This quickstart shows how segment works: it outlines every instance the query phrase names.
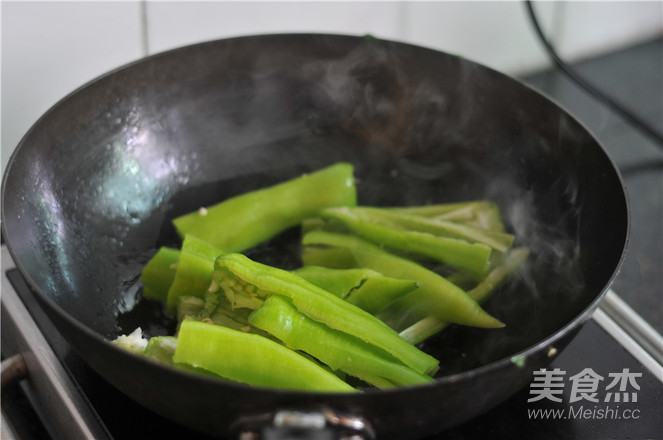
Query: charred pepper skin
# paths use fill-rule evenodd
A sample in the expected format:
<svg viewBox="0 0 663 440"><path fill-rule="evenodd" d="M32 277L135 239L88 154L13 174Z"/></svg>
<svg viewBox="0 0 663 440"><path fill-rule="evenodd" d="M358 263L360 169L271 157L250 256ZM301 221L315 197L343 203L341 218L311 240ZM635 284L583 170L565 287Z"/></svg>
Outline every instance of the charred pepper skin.
<svg viewBox="0 0 663 440"><path fill-rule="evenodd" d="M288 228L298 225L306 218L314 216L324 208L338 206L354 206L357 202L357 197L353 173L354 169L351 164L340 162L312 173L269 187L236 196L212 206L175 218L173 222L179 235L183 237L188 233L192 233L204 240L229 252L242 252L269 239Z"/></svg>
<svg viewBox="0 0 663 440"><path fill-rule="evenodd" d="M377 347L419 373L426 374L438 369L438 360L411 345L379 319L331 293L312 284L291 272L259 263L241 254L232 253L219 256L216 260L212 282L226 291L231 303L237 300L236 296L244 296L250 308L257 309L263 301L272 295L278 295L289 298L299 311L315 321L321 322L336 330L347 333ZM243 294L248 286L252 290L252 294Z"/></svg>
<svg viewBox="0 0 663 440"><path fill-rule="evenodd" d="M326 369L292 350L272 340L255 334L247 333L212 324L186 319L181 325L173 358L175 365L183 364L193 367L206 370L224 378L256 386L307 391L355 393L357 390Z"/></svg>

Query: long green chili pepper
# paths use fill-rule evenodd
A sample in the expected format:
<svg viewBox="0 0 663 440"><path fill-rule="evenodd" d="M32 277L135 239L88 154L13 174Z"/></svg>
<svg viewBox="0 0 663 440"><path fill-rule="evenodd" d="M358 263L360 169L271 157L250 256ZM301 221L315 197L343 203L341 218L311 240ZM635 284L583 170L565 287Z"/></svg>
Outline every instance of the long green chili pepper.
<svg viewBox="0 0 663 440"><path fill-rule="evenodd" d="M406 206L391 207L387 208L396 212L400 212L427 217L439 217L448 215L459 211L462 213L461 218L466 219L474 216L476 211L480 209L484 209L484 204L492 202L476 201L464 201L460 202L455 202L435 204L426 205Z"/></svg>
<svg viewBox="0 0 663 440"><path fill-rule="evenodd" d="M515 239L515 235L502 232L489 230L456 222L434 218L429 218L401 212L396 212L388 209L372 207L354 207L347 209L361 219L378 223L384 225L414 231L432 234L436 236L456 238L484 244L500 252L505 252L511 248Z"/></svg>
<svg viewBox="0 0 663 440"><path fill-rule="evenodd" d="M330 392L356 392L354 388L333 374L306 358L274 341L258 335L246 333L215 325L186 319L180 327L177 345L173 358L176 364L185 364L210 371L222 377L251 385L300 390Z"/></svg>
<svg viewBox="0 0 663 440"><path fill-rule="evenodd" d="M350 269L338 269L319 266L305 266L293 271L293 272L311 283L328 291L374 315L383 309L394 300L416 289L418 285L417 281L389 277L373 270L364 268Z"/></svg>
<svg viewBox="0 0 663 440"><path fill-rule="evenodd" d="M357 288L369 277L378 273L369 269L358 268L356 269L338 269L321 266L304 266L292 271L297 275L303 278L307 281L334 294L340 298L345 299L351 291Z"/></svg>
<svg viewBox="0 0 663 440"><path fill-rule="evenodd" d="M455 272L448 275L444 276L445 279L459 287L466 292L470 289L476 286L480 281L478 281L473 277L466 273L460 272Z"/></svg>
<svg viewBox="0 0 663 440"><path fill-rule="evenodd" d="M497 204L485 201L482 209L478 209L475 213L475 219L471 221L466 222L466 224L475 226L489 230L501 232L505 232L505 226L502 218L502 214Z"/></svg>
<svg viewBox="0 0 663 440"><path fill-rule="evenodd" d="M475 287L468 291L468 295L480 303L484 301L501 285L521 267L528 257L530 251L526 248L515 248L505 255L504 259L496 268L492 270L484 280ZM414 345L418 344L443 330L449 323L434 317L427 317L418 321L399 333L405 339Z"/></svg>
<svg viewBox="0 0 663 440"><path fill-rule="evenodd" d="M441 220L449 220L471 225L488 230L504 232L504 225L499 207L493 202L485 200L477 200L479 201L460 202L454 203L388 208L394 211Z"/></svg>
<svg viewBox="0 0 663 440"><path fill-rule="evenodd" d="M430 315L448 321L473 326L491 328L504 327L503 323L491 316L480 307L478 303L461 289L434 272L410 260L392 254L383 250L361 238L349 235L319 231L314 231L305 235L302 240L305 246L329 246L348 249L354 257L355 267L366 267L394 277L416 280L419 284L419 288L395 301L387 309L398 302L398 313L393 313L407 324L400 324L394 321L387 324L396 328L405 327L425 316ZM303 253L304 265L321 265L325 262L315 261L316 253Z"/></svg>
<svg viewBox="0 0 663 440"><path fill-rule="evenodd" d="M314 246L304 246L302 250L302 262L306 265L323 266L328 268L345 269L358 267L356 261L350 250L350 249L342 247L330 247L326 248Z"/></svg>
<svg viewBox="0 0 663 440"><path fill-rule="evenodd" d="M372 315L345 301L331 293L312 284L293 273L256 262L241 254L234 253L221 255L216 261L212 281L213 285L223 290L228 298L235 307L245 306L254 309L258 308L266 298L272 295L279 295L290 298L297 309L312 319L325 324L332 328L349 334L376 346L419 373L427 373L437 369L438 361L434 358L412 346L401 338L390 328ZM239 303L239 299L248 304Z"/></svg>
<svg viewBox="0 0 663 440"><path fill-rule="evenodd" d="M288 299L275 295L267 299L264 304L250 315L249 320L251 324L275 336L293 350L301 350L315 357L335 370L346 372L376 386L385 386L384 379L395 385L411 385L428 383L434 380L429 376L420 374L390 357L386 357L383 351L359 339L315 321L298 311ZM381 379L373 381L376 377Z"/></svg>
<svg viewBox="0 0 663 440"><path fill-rule="evenodd" d="M141 272L140 278L144 285L143 292L143 297L163 302L166 302L169 289L175 277L176 269L176 263L179 257L180 251L169 247L161 247L153 257L148 262Z"/></svg>
<svg viewBox="0 0 663 440"><path fill-rule="evenodd" d="M150 338L145 349L144 355L155 360L171 365L173 364L172 358L174 354L177 343L177 338L174 336L159 336Z"/></svg>
<svg viewBox="0 0 663 440"><path fill-rule="evenodd" d="M183 237L188 233L192 233L204 240L209 242L230 252L241 252L276 235L286 229L300 223L303 219L316 215L323 208L337 206L356 205L356 191L353 174L353 166L348 163L338 163L317 171L270 187L236 196L213 206L175 218L173 222L179 234Z"/></svg>
<svg viewBox="0 0 663 440"><path fill-rule="evenodd" d="M203 298L191 296L180 296L178 300L177 311L176 317L178 322L182 322L185 318L189 317L193 317L199 314L204 310L206 301Z"/></svg>
<svg viewBox="0 0 663 440"><path fill-rule="evenodd" d="M225 251L191 234L187 234L184 238L178 261L174 279L168 292L166 304L168 313L173 314L177 307L180 296L193 296L202 297L209 287L216 257Z"/></svg>
<svg viewBox="0 0 663 440"><path fill-rule="evenodd" d="M417 289L419 285L417 281L383 276L375 276L366 279L358 288L352 291L345 299L348 302L355 305L373 315L377 314L383 310L392 302Z"/></svg>
<svg viewBox="0 0 663 440"><path fill-rule="evenodd" d="M321 211L322 217L330 217L342 221L348 228L365 239L377 244L399 251L409 252L431 258L454 267L468 272L478 277L483 277L489 267L491 252L490 247L480 243L473 243L463 240L452 238L436 236L429 233L410 230L398 229L381 224L373 219L376 217L364 212L357 212L348 208L334 208Z"/></svg>
<svg viewBox="0 0 663 440"><path fill-rule="evenodd" d="M185 364L176 364L173 362L173 358L177 345L177 337L173 336L159 336L150 338L144 352L144 356L165 364L173 366L177 368L210 376L218 376L206 370Z"/></svg>

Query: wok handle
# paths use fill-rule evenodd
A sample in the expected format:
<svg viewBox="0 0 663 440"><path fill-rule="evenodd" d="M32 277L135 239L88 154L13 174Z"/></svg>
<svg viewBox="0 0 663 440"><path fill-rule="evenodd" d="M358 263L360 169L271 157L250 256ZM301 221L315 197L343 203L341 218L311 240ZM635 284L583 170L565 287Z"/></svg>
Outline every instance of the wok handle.
<svg viewBox="0 0 663 440"><path fill-rule="evenodd" d="M340 415L330 410L301 411L295 410L280 410L271 417L262 416L244 419L238 425L239 429L238 440L293 440L298 439L321 440L373 440L375 437L373 429L367 421L361 417L349 415Z"/></svg>

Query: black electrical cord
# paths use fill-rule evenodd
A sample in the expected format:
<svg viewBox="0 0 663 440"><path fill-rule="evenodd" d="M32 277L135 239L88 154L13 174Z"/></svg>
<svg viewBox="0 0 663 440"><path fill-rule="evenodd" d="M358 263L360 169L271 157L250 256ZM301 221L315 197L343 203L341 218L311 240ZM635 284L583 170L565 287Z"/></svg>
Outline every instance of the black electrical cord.
<svg viewBox="0 0 663 440"><path fill-rule="evenodd" d="M639 129L651 139L658 143L659 147L663 148L663 134L659 131L645 122L638 116L621 104L599 89L584 78L559 57L557 53L545 36L540 26L533 7L531 0L525 0L525 4L532 24L536 33L544 47L547 53L557 67L571 79L592 95Z"/></svg>

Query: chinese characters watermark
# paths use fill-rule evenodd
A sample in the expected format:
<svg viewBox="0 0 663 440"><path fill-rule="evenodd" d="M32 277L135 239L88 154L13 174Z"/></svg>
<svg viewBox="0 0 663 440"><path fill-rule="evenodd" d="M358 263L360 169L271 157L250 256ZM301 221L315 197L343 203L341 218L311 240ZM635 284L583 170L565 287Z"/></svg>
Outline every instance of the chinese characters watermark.
<svg viewBox="0 0 663 440"><path fill-rule="evenodd" d="M528 403L546 400L559 403L563 401L565 387L570 386L568 397L569 403L584 402L590 402L595 405L591 407L579 406L570 406L566 408L538 408L528 409L529 417L539 419L609 419L618 420L639 419L641 409L629 407L620 409L620 405L608 406L613 404L638 402L638 392L641 388L636 379L642 377L642 373L631 372L627 367L620 372L610 373L605 377L597 373L590 368L586 368L576 374L566 378L567 371L556 368L552 370L541 369L534 372L534 377L530 386Z"/></svg>
<svg viewBox="0 0 663 440"><path fill-rule="evenodd" d="M572 403L584 400L595 403L600 402L637 402L637 391L641 389L636 379L642 376L642 373L631 372L627 367L618 373L608 373L612 380L602 389L601 382L608 381L590 368L586 368L567 379L571 387L569 400ZM567 372L556 368L552 370L541 369L534 372L534 379L530 386L530 397L527 402L534 402L545 399L557 402L562 402L562 395L567 382L563 381ZM600 394L601 390L605 393Z"/></svg>

